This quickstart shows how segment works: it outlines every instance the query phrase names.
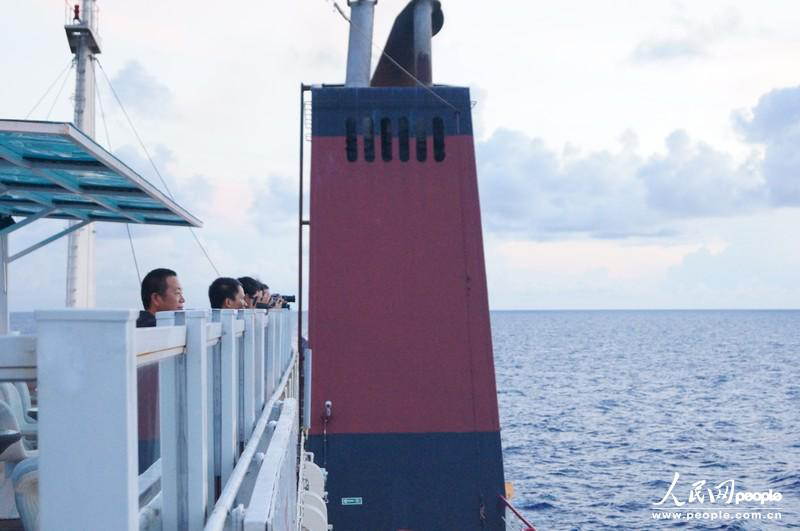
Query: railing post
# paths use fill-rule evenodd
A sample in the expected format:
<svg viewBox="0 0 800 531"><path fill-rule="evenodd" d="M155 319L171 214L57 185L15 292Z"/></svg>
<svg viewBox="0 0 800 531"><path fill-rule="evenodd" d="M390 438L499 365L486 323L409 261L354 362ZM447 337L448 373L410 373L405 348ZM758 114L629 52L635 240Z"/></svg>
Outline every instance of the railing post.
<svg viewBox="0 0 800 531"><path fill-rule="evenodd" d="M284 321L284 310L277 310L276 319L277 323L275 343L279 361L277 374L276 374L278 382L283 374L285 366L285 355L283 349Z"/></svg>
<svg viewBox="0 0 800 531"><path fill-rule="evenodd" d="M270 389L270 397L276 391L280 376L280 361L281 357L277 342L280 323L280 317L279 310L269 310L270 320L268 333L269 355L271 368L270 373L269 385Z"/></svg>
<svg viewBox="0 0 800 531"><path fill-rule="evenodd" d="M311 426L311 417L312 391L311 387L312 377L312 362L313 353L311 349L306 349L301 353L304 357L303 361L304 381L306 382L304 388L303 427L307 430L309 430Z"/></svg>
<svg viewBox="0 0 800 531"><path fill-rule="evenodd" d="M208 413L209 417L207 429L208 437L208 455L209 507L212 507L216 497L216 478L221 476L221 458L219 449L220 441L220 384L221 349L220 340L211 350L208 360ZM213 309L211 313L211 323L220 323L220 309Z"/></svg>
<svg viewBox="0 0 800 531"><path fill-rule="evenodd" d="M260 413L264 406L265 398L265 394L264 390L265 386L265 327L267 318L266 314L266 310L260 309L255 309L254 340L254 345L255 349L254 353L255 361L254 373L255 377L254 382L255 404L255 409L256 413Z"/></svg>
<svg viewBox="0 0 800 531"><path fill-rule="evenodd" d="M161 480L162 498L162 521L164 529L185 529L188 525L188 517L186 513L186 455L181 449L185 448L186 434L186 355L180 355L159 362L159 393L161 464L162 476ZM185 312L159 312L156 316L158 326L185 326Z"/></svg>
<svg viewBox="0 0 800 531"><path fill-rule="evenodd" d="M236 319L236 310L222 310L220 317L222 325L221 352L221 365L220 369L221 381L221 406L220 417L221 429L220 452L221 482L223 486L227 483L235 464L238 442L238 385L239 369L238 365L239 357L236 348L237 343L234 331L234 323Z"/></svg>
<svg viewBox="0 0 800 531"><path fill-rule="evenodd" d="M287 309L282 311L282 330L281 334L282 344L282 350L284 357L283 370L288 369L288 365L291 358L291 343L290 320L290 310Z"/></svg>
<svg viewBox="0 0 800 531"><path fill-rule="evenodd" d="M243 310L242 313L245 324L244 335L243 372L241 370L243 377L242 387L243 395L243 412L244 430L245 442L250 436L255 423L255 354L254 331L255 324L253 310Z"/></svg>
<svg viewBox="0 0 800 531"><path fill-rule="evenodd" d="M40 416L39 427L40 466L41 529L97 529L138 530L137 433L136 364L134 342L135 311L58 310L36 312L38 335L37 348Z"/></svg>
<svg viewBox="0 0 800 531"><path fill-rule="evenodd" d="M292 332L292 325L291 327L292 315L291 310L286 310L285 321L285 330L284 334L287 359L287 364L289 363L292 357L293 348L292 347L292 340L294 336Z"/></svg>
<svg viewBox="0 0 800 531"><path fill-rule="evenodd" d="M208 447L207 435L208 411L208 364L207 327L208 311L203 310L186 311L187 340L186 345L186 394L188 411L186 416L187 422L186 440L187 464L187 508L189 529L203 529L209 497L207 477Z"/></svg>
<svg viewBox="0 0 800 531"><path fill-rule="evenodd" d="M274 372L274 353L271 345L272 329L274 326L274 320L271 314L268 310L265 318L266 322L264 337L264 347L265 367L264 376L265 396L267 400L272 396L274 387L272 380Z"/></svg>

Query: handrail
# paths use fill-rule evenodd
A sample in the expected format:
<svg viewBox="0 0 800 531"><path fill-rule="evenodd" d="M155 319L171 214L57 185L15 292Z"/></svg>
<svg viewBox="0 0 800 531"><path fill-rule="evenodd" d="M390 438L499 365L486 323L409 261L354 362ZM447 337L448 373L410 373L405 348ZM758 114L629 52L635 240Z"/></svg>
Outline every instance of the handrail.
<svg viewBox="0 0 800 531"><path fill-rule="evenodd" d="M289 495L292 500L298 493L280 489L280 480L288 475L295 476L297 459L297 437L298 433L297 412L297 399L288 397L285 402L280 414L275 423L272 438L263 458L262 465L257 474L253 490L250 496L250 500L257 500L257 504L250 504L246 510L245 519L245 530L266 528L271 516L276 516L275 512L280 510L275 505L281 504L281 500L276 500L276 495L282 494ZM272 528L287 529L289 521L273 522ZM291 502L284 499L283 503L291 507ZM287 510L282 516L289 516ZM286 448L290 450L287 456Z"/></svg>
<svg viewBox="0 0 800 531"><path fill-rule="evenodd" d="M43 529L102 527L135 531L142 518L154 522L161 519L162 526L220 531L230 520L230 512L238 497L245 496L261 446L269 437L270 420L287 405L278 406L278 400L297 399L298 364L301 355L291 343L289 313L264 314L256 310L160 312L156 315L157 327L136 329L136 310L58 310L36 313L38 337L0 337L0 379L39 379L40 407L49 413L39 421L40 446L48 450L40 455L42 492L50 493L41 510ZM156 483L154 473L139 476L135 467L136 417L137 366L158 361L161 458L158 462L160 480ZM75 509L87 498L102 500L99 507ZM89 478L77 487L70 479L79 476ZM283 474L293 482L289 488L296 489L296 476ZM139 499L150 501L144 511L138 504ZM96 466L101 453L103 466Z"/></svg>
<svg viewBox="0 0 800 531"><path fill-rule="evenodd" d="M232 508L238 494L239 489L247 473L258 446L272 414L272 409L285 388L297 360L297 352L294 351L291 362L286 368L279 384L266 404L256 425L251 436L213 510L205 525L205 531L219 531L224 529L226 520L229 512Z"/></svg>
<svg viewBox="0 0 800 531"><path fill-rule="evenodd" d="M215 345L220 339L222 335L222 327L221 323L217 322L207 323L207 340L210 346Z"/></svg>
<svg viewBox="0 0 800 531"><path fill-rule="evenodd" d="M506 507L510 509L515 516L525 525L528 527L522 531L536 531L533 525L525 519L511 503L506 498L499 494L498 497L503 503Z"/></svg>
<svg viewBox="0 0 800 531"><path fill-rule="evenodd" d="M169 327L140 328L135 329L135 342L136 348L137 366L140 366L180 355L185 352L186 340L186 326L171 326Z"/></svg>
<svg viewBox="0 0 800 531"><path fill-rule="evenodd" d="M36 380L36 375L37 358L36 355L36 337L32 336L0 336L0 381L13 381Z"/></svg>
<svg viewBox="0 0 800 531"><path fill-rule="evenodd" d="M140 328L136 329L137 361L138 366L159 361L185 353L186 337L186 326L172 326L168 327ZM220 323L209 322L207 326L207 346L212 347L220 342L222 335L222 327ZM244 325L242 323L242 334Z"/></svg>

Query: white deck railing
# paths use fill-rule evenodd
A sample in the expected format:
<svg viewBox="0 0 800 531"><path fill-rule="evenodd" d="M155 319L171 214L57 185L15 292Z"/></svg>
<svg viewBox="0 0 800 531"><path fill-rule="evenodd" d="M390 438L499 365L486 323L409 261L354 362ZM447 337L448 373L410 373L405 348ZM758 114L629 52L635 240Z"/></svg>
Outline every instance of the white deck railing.
<svg viewBox="0 0 800 531"><path fill-rule="evenodd" d="M61 310L36 312L38 337L0 337L0 380L24 380L38 377L41 529L191 529L296 529L296 517L275 508L297 503L298 355L292 341L290 314L287 310L201 310L158 313L156 328L135 329L136 311ZM146 474L138 477L137 410L137 366L158 362L161 459ZM139 499L147 490L148 500Z"/></svg>

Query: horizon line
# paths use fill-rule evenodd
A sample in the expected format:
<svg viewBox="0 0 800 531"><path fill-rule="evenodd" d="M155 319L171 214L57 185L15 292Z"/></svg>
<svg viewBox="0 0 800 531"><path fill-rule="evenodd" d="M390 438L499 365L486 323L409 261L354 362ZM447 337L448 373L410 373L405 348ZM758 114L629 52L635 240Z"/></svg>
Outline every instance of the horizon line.
<svg viewBox="0 0 800 531"><path fill-rule="evenodd" d="M743 311L760 312L791 312L800 311L800 307L795 308L516 308L489 308L489 312L501 312L510 313L517 312L521 313L526 312L685 312L697 311L702 312L722 311L735 312ZM31 313L37 311L36 309L10 311L9 315ZM110 308L91 308L100 310L109 309L120 309L108 307ZM291 308L292 312L297 313L297 308ZM304 309L302 313L307 313L309 309ZM139 310L139 308L130 308L132 309Z"/></svg>

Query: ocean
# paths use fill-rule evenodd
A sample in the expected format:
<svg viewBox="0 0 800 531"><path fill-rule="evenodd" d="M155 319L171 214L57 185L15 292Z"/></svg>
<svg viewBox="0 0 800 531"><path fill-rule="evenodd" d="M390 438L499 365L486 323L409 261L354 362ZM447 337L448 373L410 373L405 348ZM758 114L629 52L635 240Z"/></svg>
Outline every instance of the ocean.
<svg viewBox="0 0 800 531"><path fill-rule="evenodd" d="M491 313L506 479L515 488L512 502L538 530L636 530L669 528L750 530L800 528L800 311L531 311ZM33 330L32 314L13 314L11 327L27 333Z"/></svg>
<svg viewBox="0 0 800 531"><path fill-rule="evenodd" d="M506 479L514 484L514 503L538 530L656 529L685 526L692 529L776 529L800 527L800 311L549 311L545 312L493 312L492 321ZM735 491L731 504L726 493L715 488L722 483ZM703 496L687 500L694 484L699 481L697 492ZM675 477L679 474L671 495L660 505ZM653 518L666 512L672 519Z"/></svg>

